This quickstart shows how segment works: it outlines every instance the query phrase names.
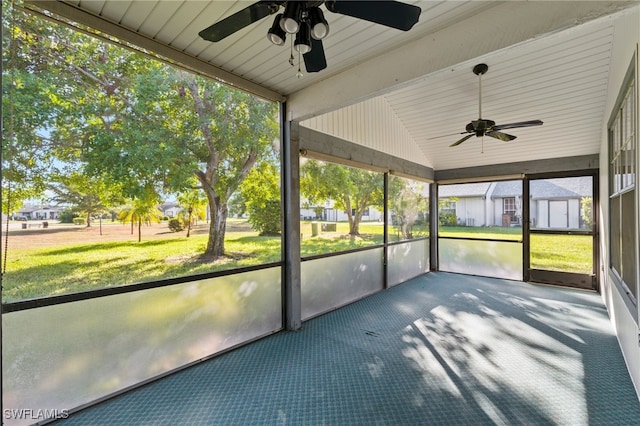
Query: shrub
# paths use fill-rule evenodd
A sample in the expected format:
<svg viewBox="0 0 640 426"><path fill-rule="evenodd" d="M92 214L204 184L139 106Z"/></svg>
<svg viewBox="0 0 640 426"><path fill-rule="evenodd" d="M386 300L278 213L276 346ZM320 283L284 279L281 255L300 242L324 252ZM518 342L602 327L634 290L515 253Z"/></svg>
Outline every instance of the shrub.
<svg viewBox="0 0 640 426"><path fill-rule="evenodd" d="M269 199L260 203L256 202L247 203L247 209L249 213L249 217L248 220L254 229L260 233L260 235L267 236L279 235L281 228L281 212L280 201L277 199Z"/></svg>
<svg viewBox="0 0 640 426"><path fill-rule="evenodd" d="M173 232L179 232L185 229L182 221L178 219L174 218L169 220L168 225L169 229Z"/></svg>
<svg viewBox="0 0 640 426"><path fill-rule="evenodd" d="M61 223L74 223L74 218L77 216L69 209L65 209L59 213L58 218Z"/></svg>
<svg viewBox="0 0 640 426"><path fill-rule="evenodd" d="M86 219L82 217L74 217L73 219L73 223L76 225L85 225L86 223Z"/></svg>
<svg viewBox="0 0 640 426"><path fill-rule="evenodd" d="M455 213L451 212L441 211L439 214L439 224L442 226L456 226L457 224L457 218Z"/></svg>

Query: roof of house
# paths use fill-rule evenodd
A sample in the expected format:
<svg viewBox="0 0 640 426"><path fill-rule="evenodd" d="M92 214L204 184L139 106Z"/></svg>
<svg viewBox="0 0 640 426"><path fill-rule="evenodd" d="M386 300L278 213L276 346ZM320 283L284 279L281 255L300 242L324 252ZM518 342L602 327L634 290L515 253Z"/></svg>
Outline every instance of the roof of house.
<svg viewBox="0 0 640 426"><path fill-rule="evenodd" d="M36 205L26 203L23 207L18 210L18 213L27 214L33 213L33 212L46 210L53 211L60 211L61 207L57 206L47 205Z"/></svg>
<svg viewBox="0 0 640 426"><path fill-rule="evenodd" d="M468 197L482 197L486 195L491 183L485 182L481 183L457 184L444 185L438 187L438 192L439 197L457 197L461 198Z"/></svg>
<svg viewBox="0 0 640 426"><path fill-rule="evenodd" d="M592 177L572 177L570 178L544 179L542 180L532 180L530 187L530 195L532 199L560 199L590 197L593 195L592 190Z"/></svg>
<svg viewBox="0 0 640 426"><path fill-rule="evenodd" d="M532 180L530 184L530 195L532 199L564 199L588 197L592 197L592 177L577 177ZM444 198L449 197L481 197L486 195L490 187L491 183L473 183L471 184L461 184L443 185L439 187L439 196ZM521 197L523 192L522 182L518 180L496 182L495 186L490 194L491 198Z"/></svg>
<svg viewBox="0 0 640 426"><path fill-rule="evenodd" d="M522 196L523 188L522 181L517 180L513 181L505 181L497 182L495 187L491 195L492 198L500 198Z"/></svg>

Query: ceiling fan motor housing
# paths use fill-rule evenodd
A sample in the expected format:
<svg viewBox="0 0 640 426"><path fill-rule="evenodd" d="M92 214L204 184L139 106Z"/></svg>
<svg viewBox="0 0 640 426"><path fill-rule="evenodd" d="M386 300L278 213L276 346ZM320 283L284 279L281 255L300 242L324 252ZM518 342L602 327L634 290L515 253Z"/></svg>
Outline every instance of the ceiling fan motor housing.
<svg viewBox="0 0 640 426"><path fill-rule="evenodd" d="M487 131L490 131L495 125L495 121L479 119L480 120L475 120L468 124L465 128L468 133L475 133L475 135L479 137L485 135Z"/></svg>

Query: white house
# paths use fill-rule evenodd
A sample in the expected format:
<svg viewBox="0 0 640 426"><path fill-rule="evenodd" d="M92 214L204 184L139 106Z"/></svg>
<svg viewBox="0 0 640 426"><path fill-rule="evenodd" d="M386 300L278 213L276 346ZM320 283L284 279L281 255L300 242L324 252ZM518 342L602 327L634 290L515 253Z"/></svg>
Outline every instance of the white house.
<svg viewBox="0 0 640 426"><path fill-rule="evenodd" d="M582 199L589 200L593 197L591 179L584 177L537 180L531 181L531 220L533 228L568 229L586 228L588 224L583 221L581 211Z"/></svg>
<svg viewBox="0 0 640 426"><path fill-rule="evenodd" d="M60 214L61 208L49 205L40 205L38 206L30 204L25 204L23 208L19 209L17 216L21 216L31 220L53 220L58 219Z"/></svg>
<svg viewBox="0 0 640 426"><path fill-rule="evenodd" d="M522 181L500 181L500 182L444 185L439 188L440 210L455 212L459 226L522 226ZM532 180L530 187L530 210L531 224L533 228L554 229L574 229L585 228L588 224L582 219L582 199L586 202L592 198L592 180L588 177L569 177L565 178Z"/></svg>
<svg viewBox="0 0 640 426"><path fill-rule="evenodd" d="M183 209L178 203L174 202L167 202L158 206L158 208L162 213L163 216L168 216L166 217L172 218L176 217Z"/></svg>
<svg viewBox="0 0 640 426"><path fill-rule="evenodd" d="M442 204L440 206L441 211L447 211L454 212L457 218L457 224L465 226L489 226L493 225L493 206L491 202L490 195L496 183L472 183L470 184L462 184L444 185L439 188L439 198Z"/></svg>
<svg viewBox="0 0 640 426"><path fill-rule="evenodd" d="M312 206L308 206L300 209L300 215L302 220L320 220L334 222L348 221L348 217L346 211L336 208L334 200L326 200L323 205L318 207L322 208L322 212L319 216L316 212L316 207ZM383 221L383 213L373 207L367 207L364 212L362 217L362 221ZM355 214L355 210L352 210L352 214Z"/></svg>

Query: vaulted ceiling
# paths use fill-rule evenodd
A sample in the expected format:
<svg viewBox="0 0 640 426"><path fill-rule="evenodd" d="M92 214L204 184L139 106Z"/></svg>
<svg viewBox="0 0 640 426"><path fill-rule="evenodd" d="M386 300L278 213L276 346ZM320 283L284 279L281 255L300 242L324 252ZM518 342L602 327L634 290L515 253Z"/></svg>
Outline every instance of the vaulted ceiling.
<svg viewBox="0 0 640 426"><path fill-rule="evenodd" d="M614 37L613 20L637 6L639 2L562 1L558 2L432 1L404 1L422 8L419 21L410 31L404 32L347 16L324 12L331 29L324 43L328 68L297 78L297 54L291 67L289 41L283 46L272 45L265 37L274 19L267 17L216 43L202 40L197 33L215 22L250 5L252 1L148 0L70 0L66 1L30 1L27 6L47 9L157 52L192 69L221 79L267 98L287 101L291 119L298 120L318 115L377 96L383 96L424 154L429 166L438 169L597 153L599 149L610 56ZM489 64L489 71L483 78L482 115L499 123L538 119L545 121L543 126L509 131L519 138L509 144L489 138L473 138L456 148L449 147L468 122L478 118L478 78L470 71L479 61Z"/></svg>

